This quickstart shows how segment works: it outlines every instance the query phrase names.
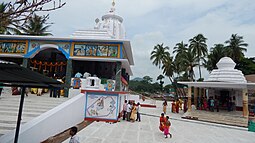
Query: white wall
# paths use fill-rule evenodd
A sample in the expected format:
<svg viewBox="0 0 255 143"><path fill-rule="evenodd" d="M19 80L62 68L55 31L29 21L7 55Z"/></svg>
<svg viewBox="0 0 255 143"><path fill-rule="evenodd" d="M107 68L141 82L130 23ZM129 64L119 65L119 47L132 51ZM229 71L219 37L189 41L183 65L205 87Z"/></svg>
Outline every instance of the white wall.
<svg viewBox="0 0 255 143"><path fill-rule="evenodd" d="M20 127L19 142L20 143L38 143L65 130L83 121L84 120L85 100L86 100L85 95L81 93L81 94L78 95L65 102L41 115L30 121ZM13 143L14 138L15 134L15 130L13 131L8 133L0 137L0 142L3 143Z"/></svg>

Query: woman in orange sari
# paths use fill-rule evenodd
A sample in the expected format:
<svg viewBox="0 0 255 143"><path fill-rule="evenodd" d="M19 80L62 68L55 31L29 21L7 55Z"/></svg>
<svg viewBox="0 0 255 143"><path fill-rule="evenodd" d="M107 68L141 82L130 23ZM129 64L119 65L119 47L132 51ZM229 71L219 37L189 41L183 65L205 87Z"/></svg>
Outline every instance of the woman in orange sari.
<svg viewBox="0 0 255 143"><path fill-rule="evenodd" d="M136 104L134 102L132 108L131 113L131 117L130 115L131 122L134 122L135 120L136 108Z"/></svg>
<svg viewBox="0 0 255 143"><path fill-rule="evenodd" d="M164 131L164 127L166 120L165 116L164 118L164 113L162 113L160 119L160 123L159 127L160 131L164 132L162 131Z"/></svg>

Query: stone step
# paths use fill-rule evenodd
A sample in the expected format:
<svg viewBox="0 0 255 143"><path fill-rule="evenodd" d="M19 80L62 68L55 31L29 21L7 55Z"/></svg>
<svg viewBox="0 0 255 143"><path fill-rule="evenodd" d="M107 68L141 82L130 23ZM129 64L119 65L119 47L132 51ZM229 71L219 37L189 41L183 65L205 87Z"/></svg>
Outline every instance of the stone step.
<svg viewBox="0 0 255 143"><path fill-rule="evenodd" d="M30 95L27 97L25 97L22 115L21 125L31 120L45 112L46 112L51 109L68 100L70 98L51 98L47 95L45 93L45 96L38 96ZM13 96L9 95L8 96L6 92L5 95L1 97L0 102L0 136L16 128L17 118L19 108L20 100L20 96ZM9 91L3 90L7 92Z"/></svg>
<svg viewBox="0 0 255 143"><path fill-rule="evenodd" d="M22 111L27 112L34 112L43 113L49 110L46 110L49 108L44 109L40 108L36 109L34 108L30 109L26 108ZM9 111L13 111L17 112L18 110L18 108L14 107L5 107L7 106L3 107L0 106L0 111L4 111L8 110Z"/></svg>

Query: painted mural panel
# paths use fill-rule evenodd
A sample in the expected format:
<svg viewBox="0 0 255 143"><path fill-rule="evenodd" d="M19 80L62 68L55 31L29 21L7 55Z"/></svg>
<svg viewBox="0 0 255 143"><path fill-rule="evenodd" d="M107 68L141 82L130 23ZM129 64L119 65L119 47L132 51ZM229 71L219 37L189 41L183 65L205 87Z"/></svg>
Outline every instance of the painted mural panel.
<svg viewBox="0 0 255 143"><path fill-rule="evenodd" d="M86 99L87 104L86 104L87 106L85 107L86 109L85 117L88 118L93 118L108 119L112 119L116 120L117 118L117 109L118 95L116 94L107 95L95 93L87 93L87 101Z"/></svg>
<svg viewBox="0 0 255 143"><path fill-rule="evenodd" d="M7 41L9 42L0 41L0 53L13 54L25 54L26 52L26 44L25 40L24 42L11 42Z"/></svg>
<svg viewBox="0 0 255 143"><path fill-rule="evenodd" d="M67 42L60 42L44 41L31 41L29 45L29 52L32 51L36 48L40 48L40 46L47 44L51 44L56 45L60 48L64 50L65 52L69 54L70 50L71 44Z"/></svg>
<svg viewBox="0 0 255 143"><path fill-rule="evenodd" d="M80 56L97 57L109 57L118 58L119 56L119 45L109 45L105 44L100 45L86 44L74 44L73 55L74 56Z"/></svg>

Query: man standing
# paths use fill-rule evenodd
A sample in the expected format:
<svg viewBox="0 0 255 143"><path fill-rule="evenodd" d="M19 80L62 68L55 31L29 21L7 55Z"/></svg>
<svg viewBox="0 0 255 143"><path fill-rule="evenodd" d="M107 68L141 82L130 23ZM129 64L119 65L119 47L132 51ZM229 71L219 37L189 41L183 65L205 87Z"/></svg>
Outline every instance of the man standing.
<svg viewBox="0 0 255 143"><path fill-rule="evenodd" d="M126 99L123 105L123 120L125 120L127 112L127 101Z"/></svg>
<svg viewBox="0 0 255 143"><path fill-rule="evenodd" d="M131 102L129 101L127 105L127 121L130 121L131 109Z"/></svg>
<svg viewBox="0 0 255 143"><path fill-rule="evenodd" d="M139 102L137 104L137 110L136 108L137 112L137 117L136 121L139 121L140 123L141 119L140 114L140 110L141 106Z"/></svg>

